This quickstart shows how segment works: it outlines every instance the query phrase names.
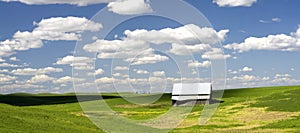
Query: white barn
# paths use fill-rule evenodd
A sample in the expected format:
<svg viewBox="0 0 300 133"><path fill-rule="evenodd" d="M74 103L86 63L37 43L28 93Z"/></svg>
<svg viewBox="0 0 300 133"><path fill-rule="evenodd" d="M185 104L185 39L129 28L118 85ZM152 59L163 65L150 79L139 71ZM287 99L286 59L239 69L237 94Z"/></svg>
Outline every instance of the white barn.
<svg viewBox="0 0 300 133"><path fill-rule="evenodd" d="M175 106L184 106L196 104L204 104L209 103L210 99L211 101L212 93L212 84L210 83L178 83L173 85L172 96L172 105Z"/></svg>

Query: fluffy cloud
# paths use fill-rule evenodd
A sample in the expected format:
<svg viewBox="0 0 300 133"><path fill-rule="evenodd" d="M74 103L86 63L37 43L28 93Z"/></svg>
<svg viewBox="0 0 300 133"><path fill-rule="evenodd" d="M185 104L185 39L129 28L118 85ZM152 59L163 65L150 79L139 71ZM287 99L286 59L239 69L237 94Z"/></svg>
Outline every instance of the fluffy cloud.
<svg viewBox="0 0 300 133"><path fill-rule="evenodd" d="M9 57L9 60L14 61L21 61L15 57L11 57L10 59Z"/></svg>
<svg viewBox="0 0 300 133"><path fill-rule="evenodd" d="M149 72L145 70L135 70L137 69L133 70L138 74L149 74Z"/></svg>
<svg viewBox="0 0 300 133"><path fill-rule="evenodd" d="M237 74L241 72L249 72L253 71L253 68L249 67L245 66L247 67L243 67L242 69L237 70L233 70L229 69L228 72L230 74Z"/></svg>
<svg viewBox="0 0 300 133"><path fill-rule="evenodd" d="M94 59L87 57L78 57L70 56L66 56L66 57L58 59L56 63L56 64L61 65L69 65L75 69L79 70L94 69Z"/></svg>
<svg viewBox="0 0 300 133"><path fill-rule="evenodd" d="M268 86L282 86L299 84L300 82L300 80L299 79L291 78L293 77L289 74L276 74L273 78L267 77L263 77L251 75L240 75L229 78L227 78L227 88L247 88L251 87Z"/></svg>
<svg viewBox="0 0 300 133"><path fill-rule="evenodd" d="M2 0L0 1L9 2L14 2L16 1L30 5L37 5L54 4L68 4L80 6L85 6L93 4L106 3L113 1L115 0L63 0L65 1L59 0L49 0L51 1L47 0Z"/></svg>
<svg viewBox="0 0 300 133"><path fill-rule="evenodd" d="M172 43L172 47L170 51L170 52L176 55L192 55L194 53L204 53L206 50L212 48L207 44L202 44L192 45L188 45L178 44L174 43L173 45Z"/></svg>
<svg viewBox="0 0 300 133"><path fill-rule="evenodd" d="M152 75L152 76L156 77L160 77L165 76L165 72L163 71L155 71L157 72L153 72Z"/></svg>
<svg viewBox="0 0 300 133"><path fill-rule="evenodd" d="M100 68L95 71L95 75L100 75L104 73L104 70Z"/></svg>
<svg viewBox="0 0 300 133"><path fill-rule="evenodd" d="M221 30L217 32L217 31L212 28L204 27L200 27L196 25L192 24L188 24L181 27L176 28L172 29L173 28L167 28L159 30L152 30L148 31L143 29L139 29L132 31L126 30L124 33L127 37L136 40L142 40L147 42L156 44L171 43L183 43L187 45L206 44L215 44L224 41L227 33L230 31L228 30Z"/></svg>
<svg viewBox="0 0 300 133"><path fill-rule="evenodd" d="M167 61L169 58L165 56L154 54L148 53L150 54L145 54L136 58L129 58L124 61L130 62L131 65L139 65L150 64L154 64L158 62L160 62Z"/></svg>
<svg viewBox="0 0 300 133"><path fill-rule="evenodd" d="M107 3L108 10L118 14L127 15L140 14L149 13L153 12L149 0L104 0L0 0L0 1L9 2L19 2L24 3L30 5L37 5L56 4L67 4L81 6L85 6L94 4Z"/></svg>
<svg viewBox="0 0 300 133"><path fill-rule="evenodd" d="M63 84L72 83L74 79L77 83L80 82L84 81L84 79L74 78L69 76L65 76L60 78L59 78L53 81L53 83L58 84Z"/></svg>
<svg viewBox="0 0 300 133"><path fill-rule="evenodd" d="M245 66L247 67L243 67L242 69L234 70L229 69L228 72L230 74L237 74L243 72L249 72L253 71L253 68L249 67Z"/></svg>
<svg viewBox="0 0 300 133"><path fill-rule="evenodd" d="M187 25L172 29L173 28L167 28L159 30L151 30L139 29L131 31L129 30L124 31L125 36L120 40L97 40L93 43L87 44L84 46L84 50L88 52L99 53L97 57L100 58L121 58L127 62L131 62L131 65L153 64L159 62L168 60L168 57L159 54L155 54L155 50L151 48L151 44L162 45L167 44L171 44L172 48L168 51L176 55L188 55L196 53L199 54L204 54L203 57L205 59L214 59L229 58L231 55L223 55L222 49L218 48L213 48L213 45L224 41L229 30L225 30L217 31L211 28L204 27L200 27L196 25L192 24Z"/></svg>
<svg viewBox="0 0 300 133"><path fill-rule="evenodd" d="M67 56L59 59L58 60L56 63L56 64L65 65L67 64L72 66L74 62L75 63L81 63L92 62L93 60L87 57L77 57L71 56Z"/></svg>
<svg viewBox="0 0 300 133"><path fill-rule="evenodd" d="M37 70L37 74L45 74L54 73L52 72L58 73L63 72L63 69L59 68L47 67L46 68L42 68Z"/></svg>
<svg viewBox="0 0 300 133"><path fill-rule="evenodd" d="M253 71L253 68L247 67L243 67L245 68L238 70L244 72L248 72Z"/></svg>
<svg viewBox="0 0 300 133"><path fill-rule="evenodd" d="M300 82L300 80L295 79L294 80L290 74L277 74L275 75L273 80L271 80L271 84L280 85L292 85L299 84Z"/></svg>
<svg viewBox="0 0 300 133"><path fill-rule="evenodd" d="M104 77L98 79L97 78L96 83L100 83L104 84L111 83L115 80L114 78Z"/></svg>
<svg viewBox="0 0 300 133"><path fill-rule="evenodd" d="M230 79L229 80L230 83L235 83L246 82L250 82L259 81L263 78L258 77L260 76L248 75L241 75L239 76L235 76Z"/></svg>
<svg viewBox="0 0 300 133"><path fill-rule="evenodd" d="M143 41L132 40L130 39L127 39L123 40L114 40L110 41L106 40L98 40L95 42L84 46L84 50L91 52L100 53L98 56L98 58L121 58L132 57L136 56L136 54L146 50L150 50L148 45Z"/></svg>
<svg viewBox="0 0 300 133"><path fill-rule="evenodd" d="M211 62L210 61L206 61L202 62L195 61L193 62L188 63L188 67L193 68L206 68L211 66Z"/></svg>
<svg viewBox="0 0 300 133"><path fill-rule="evenodd" d="M17 69L12 71L11 73L15 75L25 75L23 76L28 75L35 75L38 70L33 68L25 68L23 69Z"/></svg>
<svg viewBox="0 0 300 133"><path fill-rule="evenodd" d="M60 17L59 17L44 19L39 22L38 23L34 22L34 25L37 26L36 31L46 31L50 32L69 33L79 33L84 31L84 30L93 32L98 31L102 28L102 24L91 21L84 17L75 17L71 16L69 17L64 17L66 18Z"/></svg>
<svg viewBox="0 0 300 133"><path fill-rule="evenodd" d="M118 14L127 15L140 14L149 13L153 12L153 11L148 0L147 1L143 0L118 0L114 2L110 2L107 7L110 9L108 10Z"/></svg>
<svg viewBox="0 0 300 133"><path fill-rule="evenodd" d="M217 60L230 58L231 56L232 55L226 54L226 55L224 54L222 49L220 48L212 48L208 51L205 52L200 56L204 59Z"/></svg>
<svg viewBox="0 0 300 133"><path fill-rule="evenodd" d="M281 34L274 35L270 35L266 37L260 37L262 38L254 37L250 37L244 40L244 42L240 43L241 44L237 43L229 44L225 46L224 47L228 49L237 50L240 52L245 52L253 50L260 50L279 51L300 51L300 26L299 26L297 31L289 35Z"/></svg>
<svg viewBox="0 0 300 133"><path fill-rule="evenodd" d="M64 83L69 83L73 82L73 78L69 76L64 76L66 77L62 77L58 79L53 81L53 83L59 84Z"/></svg>
<svg viewBox="0 0 300 133"><path fill-rule="evenodd" d="M228 72L230 74L238 74L238 71L233 70L229 69Z"/></svg>
<svg viewBox="0 0 300 133"><path fill-rule="evenodd" d="M277 74L273 77L276 79L283 78L287 78L292 76L289 74Z"/></svg>
<svg viewBox="0 0 300 133"><path fill-rule="evenodd" d="M43 74L58 73L63 72L63 69L59 68L48 67L44 68L37 69L33 68L29 68L17 69L11 71L11 74L18 75L27 76L39 74L41 74L39 75Z"/></svg>
<svg viewBox="0 0 300 133"><path fill-rule="evenodd" d="M170 49L170 53L177 55L190 55L195 53L200 54L202 53L204 58L208 60L208 55L212 59L228 58L231 55L223 55L222 49L217 48L213 48L213 45L224 41L229 30L223 30L217 31L211 28L203 27L198 26L193 24L189 24L184 26L172 29L171 28L167 28L159 30L153 30L149 31L142 29L131 31L127 30L123 33L130 39L144 41L148 43L155 44L165 44L167 43L172 44L172 48Z"/></svg>
<svg viewBox="0 0 300 133"><path fill-rule="evenodd" d="M8 67L12 68L19 67L23 67L18 65L6 63L0 63L0 67Z"/></svg>
<svg viewBox="0 0 300 133"><path fill-rule="evenodd" d="M9 70L5 69L0 69L0 73L9 73Z"/></svg>
<svg viewBox="0 0 300 133"><path fill-rule="evenodd" d="M239 75L235 76L232 77L228 78L227 79L227 88L241 88L256 87L261 86L270 85L270 81L271 82L269 77L263 77L252 75Z"/></svg>
<svg viewBox="0 0 300 133"><path fill-rule="evenodd" d="M130 62L132 66L133 65L152 64L168 60L168 57L160 55L154 54L154 49L150 48L149 44L148 44L144 41L140 40L126 39L122 40L114 40L110 41L106 40L98 40L94 43L88 44L84 46L84 50L88 51L89 52L99 53L97 57L100 58L123 58L125 62Z"/></svg>
<svg viewBox="0 0 300 133"><path fill-rule="evenodd" d="M129 70L129 68L124 66L117 66L113 69L116 71L122 71Z"/></svg>
<svg viewBox="0 0 300 133"><path fill-rule="evenodd" d="M13 54L17 51L23 51L36 48L41 48L43 45L43 41L57 41L61 40L66 41L74 41L79 39L80 37L80 33L84 31L97 31L101 29L102 25L89 20L83 17L75 17L69 16L71 17L64 17L66 18L59 17L44 19L39 22L34 22L34 25L37 26L33 31L17 31L14 35L12 39L4 40L5 41L0 41L0 57L4 57L9 56Z"/></svg>
<svg viewBox="0 0 300 133"><path fill-rule="evenodd" d="M256 1L257 3L257 0L213 0L213 3L216 3L218 6L223 7L237 7L241 6L248 7L252 6Z"/></svg>
<svg viewBox="0 0 300 133"><path fill-rule="evenodd" d="M26 89L40 89L45 87L40 85L29 84L25 83L27 84L12 84L0 86L0 91L4 91L2 92L11 90ZM22 91L24 90L20 90L18 91Z"/></svg>
<svg viewBox="0 0 300 133"><path fill-rule="evenodd" d="M26 82L32 84L43 83L54 80L56 78L50 77L47 75L36 75L29 80Z"/></svg>
<svg viewBox="0 0 300 133"><path fill-rule="evenodd" d="M6 84L11 83L17 79L16 77L8 75L0 74L0 84Z"/></svg>

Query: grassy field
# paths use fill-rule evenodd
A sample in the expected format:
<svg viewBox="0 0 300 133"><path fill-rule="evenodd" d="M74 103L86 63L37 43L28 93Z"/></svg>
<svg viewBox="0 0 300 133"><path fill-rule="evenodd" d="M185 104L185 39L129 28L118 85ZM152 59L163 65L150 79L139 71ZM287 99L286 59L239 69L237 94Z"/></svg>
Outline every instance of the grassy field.
<svg viewBox="0 0 300 133"><path fill-rule="evenodd" d="M226 90L223 97L223 101L214 115L206 125L198 125L198 120L204 105L195 106L184 122L177 128L170 132L182 132L300 132L300 86L290 86L288 87L271 87L247 89ZM94 125L83 113L74 94L66 94L62 95L52 94L41 94L35 95L18 93L20 94L0 95L0 132L14 132L35 132L39 133L44 132L69 132L73 133L90 132L103 132ZM153 118L165 113L171 108L170 103L170 94L165 94L160 100L151 105L137 105L131 104L116 95L105 95L104 99L110 106L114 110L120 115L132 119L139 120ZM90 102L94 100L93 96L86 98L86 102Z"/></svg>

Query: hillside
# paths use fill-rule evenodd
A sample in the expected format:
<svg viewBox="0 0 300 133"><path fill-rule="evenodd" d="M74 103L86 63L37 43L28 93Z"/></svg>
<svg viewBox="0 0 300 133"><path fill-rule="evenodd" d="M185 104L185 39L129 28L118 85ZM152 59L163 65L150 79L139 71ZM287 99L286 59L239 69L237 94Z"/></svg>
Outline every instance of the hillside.
<svg viewBox="0 0 300 133"><path fill-rule="evenodd" d="M197 125L200 114L203 106L196 106L183 123L171 132L244 132L248 131L253 132L300 132L300 86L289 86L287 87L271 87L247 89L226 90L223 97L223 101L214 115L206 125ZM74 94L66 94L62 95L52 94L43 94L35 95L18 93L20 94L0 95L0 109L1 115L0 132L79 132L104 132L99 129L83 114ZM115 95L105 95L104 98L111 107L121 115L133 119L145 119L154 118L168 111L170 107L170 94L165 94L161 99L152 105L143 106L130 104L121 98ZM94 97L89 97L86 102L92 101Z"/></svg>

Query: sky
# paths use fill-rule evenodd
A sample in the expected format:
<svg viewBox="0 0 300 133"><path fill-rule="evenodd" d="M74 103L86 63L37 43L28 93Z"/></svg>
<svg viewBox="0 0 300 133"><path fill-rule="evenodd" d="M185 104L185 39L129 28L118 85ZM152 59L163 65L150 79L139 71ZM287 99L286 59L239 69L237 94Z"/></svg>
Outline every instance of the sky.
<svg viewBox="0 0 300 133"><path fill-rule="evenodd" d="M145 93L151 92L170 91L174 83L183 82L212 82L213 74L220 72L215 69L222 69L226 74L225 89L269 86L300 85L300 63L297 59L300 55L300 11L299 7L300 1L296 0L189 0L182 1L190 5L190 9L195 9L203 15L200 21L193 17L198 15L189 14L187 10L166 1L158 6L158 0L70 0L66 1L56 0L51 1L43 0L0 0L0 93L14 93L18 92L35 93L61 93L74 92L73 80L87 88L95 87L86 80L97 83L99 91L107 92L126 91ZM177 11L172 14L188 19L178 22L169 18L154 16L150 14L160 13L159 9L165 11ZM226 61L226 66L211 68L218 61ZM129 16L134 17L111 28L110 26ZM79 76L84 71L85 76ZM84 55L76 50L83 51ZM98 13L101 9L106 11ZM106 36L102 35L107 32Z"/></svg>

